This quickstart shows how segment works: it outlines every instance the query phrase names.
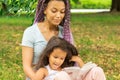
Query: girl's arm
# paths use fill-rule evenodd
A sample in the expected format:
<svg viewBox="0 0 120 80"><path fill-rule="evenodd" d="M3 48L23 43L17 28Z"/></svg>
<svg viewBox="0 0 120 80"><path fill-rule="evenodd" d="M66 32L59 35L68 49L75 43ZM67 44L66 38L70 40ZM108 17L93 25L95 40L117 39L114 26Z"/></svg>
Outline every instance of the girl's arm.
<svg viewBox="0 0 120 80"><path fill-rule="evenodd" d="M77 63L78 63L79 67L81 67L85 64L84 63L80 57L78 56L72 56L72 59L69 61L73 61Z"/></svg>
<svg viewBox="0 0 120 80"><path fill-rule="evenodd" d="M22 57L23 65L23 69L26 75L27 76L32 80L34 80L35 72L33 70L32 66L33 52L33 48L23 46L22 49Z"/></svg>
<svg viewBox="0 0 120 80"><path fill-rule="evenodd" d="M47 75L48 74L47 69L43 68L41 68L38 70L37 71L35 74L35 79L33 80L43 80Z"/></svg>

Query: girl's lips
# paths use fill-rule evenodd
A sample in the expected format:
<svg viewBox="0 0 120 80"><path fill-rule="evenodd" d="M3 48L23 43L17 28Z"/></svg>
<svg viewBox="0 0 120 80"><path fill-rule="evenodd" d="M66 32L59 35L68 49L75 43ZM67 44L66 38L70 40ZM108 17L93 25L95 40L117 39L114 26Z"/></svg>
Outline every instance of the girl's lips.
<svg viewBox="0 0 120 80"><path fill-rule="evenodd" d="M56 68L60 66L56 64L55 64L54 65Z"/></svg>

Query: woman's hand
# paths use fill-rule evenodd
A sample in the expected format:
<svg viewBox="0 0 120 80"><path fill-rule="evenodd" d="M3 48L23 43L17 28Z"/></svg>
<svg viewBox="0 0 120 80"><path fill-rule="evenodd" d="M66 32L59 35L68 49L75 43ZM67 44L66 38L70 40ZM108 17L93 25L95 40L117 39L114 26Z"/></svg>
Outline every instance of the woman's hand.
<svg viewBox="0 0 120 80"><path fill-rule="evenodd" d="M84 63L80 57L78 56L72 56L71 60L69 61L73 61L77 63L78 63L79 67L81 67L85 64Z"/></svg>

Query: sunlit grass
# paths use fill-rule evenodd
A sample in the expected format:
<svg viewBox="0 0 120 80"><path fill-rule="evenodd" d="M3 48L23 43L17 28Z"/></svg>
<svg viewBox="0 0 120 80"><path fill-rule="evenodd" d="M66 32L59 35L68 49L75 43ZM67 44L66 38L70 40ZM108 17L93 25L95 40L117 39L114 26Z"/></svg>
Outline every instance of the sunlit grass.
<svg viewBox="0 0 120 80"><path fill-rule="evenodd" d="M119 80L120 78L120 68L119 70L120 65L118 65L120 62L119 57L120 59L120 31L120 24L119 22L120 18L118 13L112 14L104 13L100 13L102 14L78 14L70 19L72 20L71 27L72 25L72 29L74 36L74 40L75 38L76 45L81 55L82 59L86 62L91 61L96 63L103 68L107 77L107 80Z"/></svg>
<svg viewBox="0 0 120 80"><path fill-rule="evenodd" d="M81 2L77 3L77 4L72 2L72 0L71 0L71 4L73 4L72 7L72 8L85 9L110 9L111 4L112 0L78 0Z"/></svg>
<svg viewBox="0 0 120 80"><path fill-rule="evenodd" d="M120 54L120 25L119 20L120 22L120 18L119 14L113 14L104 13L100 14L72 14L71 23L71 29L73 33L76 46L82 58L85 62L89 62L90 61L94 62L103 68L105 72L107 79L108 80L119 80L120 78ZM31 25L33 17L0 17L0 41L0 47L1 45L0 52L0 80L24 80L25 76L23 72L22 66L21 53L21 45L20 47L22 35L25 28Z"/></svg>
<svg viewBox="0 0 120 80"><path fill-rule="evenodd" d="M33 17L27 16L20 16L22 17L16 16L0 16L0 26L7 26L5 25L10 26L27 26L33 23L32 21L34 17L33 15Z"/></svg>

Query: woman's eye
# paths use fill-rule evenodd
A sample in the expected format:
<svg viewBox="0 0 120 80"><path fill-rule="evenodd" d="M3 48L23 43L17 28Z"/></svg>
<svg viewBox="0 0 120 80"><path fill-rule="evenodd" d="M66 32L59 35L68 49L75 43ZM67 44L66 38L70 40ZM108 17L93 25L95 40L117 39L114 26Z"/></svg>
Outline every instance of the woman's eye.
<svg viewBox="0 0 120 80"><path fill-rule="evenodd" d="M65 13L65 11L61 11L61 13Z"/></svg>
<svg viewBox="0 0 120 80"><path fill-rule="evenodd" d="M57 10L52 10L53 13L57 12L55 11Z"/></svg>

